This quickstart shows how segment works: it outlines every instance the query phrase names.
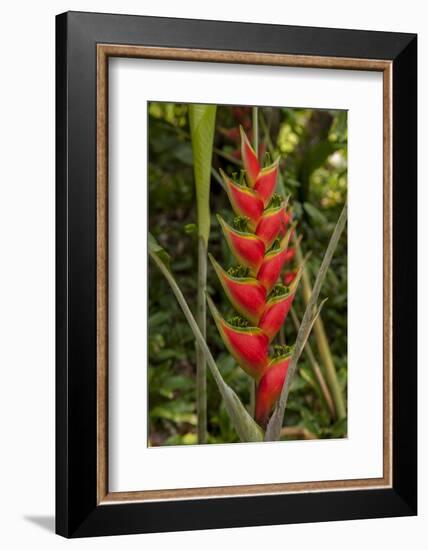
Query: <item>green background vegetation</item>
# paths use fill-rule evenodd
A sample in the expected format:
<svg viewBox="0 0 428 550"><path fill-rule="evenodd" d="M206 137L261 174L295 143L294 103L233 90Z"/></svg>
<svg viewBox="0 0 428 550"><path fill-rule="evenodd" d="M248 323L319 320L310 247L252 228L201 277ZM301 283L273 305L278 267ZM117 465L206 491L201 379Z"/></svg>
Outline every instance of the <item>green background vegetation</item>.
<svg viewBox="0 0 428 550"><path fill-rule="evenodd" d="M302 243L303 252L312 252L307 267L313 282L347 194L347 113L343 111L259 107L259 152L262 158L267 151L271 157L281 156L281 186L289 194ZM172 270L191 308L195 310L196 297L197 251L195 192L187 105L151 102L149 108L149 230L171 256ZM196 444L195 344L193 335L166 281L151 263L149 273L149 445ZM346 436L346 419L336 420L330 412L306 355L299 360L299 370L294 379L285 415L283 439L310 438L334 438ZM328 297L322 316L339 382L346 397L347 371L347 235L344 231L321 293L321 298ZM218 106L214 147L213 168L239 175L239 123L251 134L251 108ZM248 376L240 369L225 348L209 314L207 324L207 342L227 384L232 387L244 403L250 402L250 385ZM211 227L209 251L226 266L232 265L232 259L215 217L217 212L230 221L234 217L226 194L214 176L211 182ZM208 443L229 443L238 441L211 376L208 372ZM209 265L208 290L225 318L233 313L213 271ZM290 344L295 341L296 331L290 315L284 325L285 341ZM305 308L300 289L293 304L300 320ZM310 342L315 358L319 362L315 339L312 334Z"/></svg>

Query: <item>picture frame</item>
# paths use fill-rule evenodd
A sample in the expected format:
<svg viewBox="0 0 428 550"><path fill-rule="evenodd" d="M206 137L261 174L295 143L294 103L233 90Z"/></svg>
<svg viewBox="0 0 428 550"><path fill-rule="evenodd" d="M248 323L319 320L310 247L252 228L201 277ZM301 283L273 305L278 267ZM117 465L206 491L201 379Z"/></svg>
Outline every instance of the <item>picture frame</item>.
<svg viewBox="0 0 428 550"><path fill-rule="evenodd" d="M413 515L417 514L417 420L416 337L417 309L416 281L417 161L417 36L411 34L131 16L75 12L69 12L56 17L56 423L56 533L66 537L78 537L342 520ZM152 494L148 499L143 492L113 493L108 490L108 234L108 61L113 57L160 59L165 60L331 69L380 72L383 78L383 473L380 478L229 487L175 489Z"/></svg>

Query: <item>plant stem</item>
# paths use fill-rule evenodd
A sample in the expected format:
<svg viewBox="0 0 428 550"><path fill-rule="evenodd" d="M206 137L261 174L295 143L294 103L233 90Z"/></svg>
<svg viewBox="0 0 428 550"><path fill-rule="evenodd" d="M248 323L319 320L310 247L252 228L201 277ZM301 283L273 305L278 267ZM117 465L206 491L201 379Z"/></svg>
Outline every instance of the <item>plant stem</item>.
<svg viewBox="0 0 428 550"><path fill-rule="evenodd" d="M325 400L327 406L329 410L332 417L335 417L335 409L333 401L327 384L317 361L312 350L309 340L306 344L304 349L307 356L312 369L317 380L320 388ZM291 316L295 327L298 332L300 324L296 313L293 306L291 309Z"/></svg>
<svg viewBox="0 0 428 550"><path fill-rule="evenodd" d="M275 441L279 439L284 417L284 414L292 380L297 369L297 363L306 343L312 328L322 308L323 301L317 309L316 304L318 300L321 289L323 283L341 235L345 226L347 217L347 204L345 204L332 235L319 270L316 279L313 290L308 303L298 332L294 349L286 377L279 400L272 416L268 424L265 436L265 441Z"/></svg>
<svg viewBox="0 0 428 550"><path fill-rule="evenodd" d="M263 130L266 142L267 147L270 151L272 155L275 149L271 138L269 129L267 125L265 117L262 111L260 113L260 117L261 125L263 128Z"/></svg>
<svg viewBox="0 0 428 550"><path fill-rule="evenodd" d="M256 391L256 382L250 377L249 376L250 393L249 414L250 414L252 418L254 418L255 412Z"/></svg>
<svg viewBox="0 0 428 550"><path fill-rule="evenodd" d="M207 252L210 229L210 184L211 178L212 156L215 128L216 105L191 104L189 108L189 119L192 148L195 185L198 235L198 259L196 320L205 342L206 332L206 290L207 268ZM204 352L200 344L196 341L196 359L197 425L198 444L205 443L207 438L207 404L206 361Z"/></svg>
<svg viewBox="0 0 428 550"><path fill-rule="evenodd" d="M225 191L227 191L227 189L222 177L220 175L218 171L213 168L211 168L211 174L214 178L220 185L223 189Z"/></svg>
<svg viewBox="0 0 428 550"><path fill-rule="evenodd" d="M258 107L252 107L252 119L253 141L253 148L257 156L258 156Z"/></svg>
<svg viewBox="0 0 428 550"><path fill-rule="evenodd" d="M196 376L197 398L197 427L198 443L202 444L206 443L207 437L207 391L206 368L206 361L205 354L201 346L196 341L196 359L197 371ZM203 238L200 236L198 240L198 270L197 293L197 308L196 321L204 339L206 339L206 299L205 294L206 290L207 270L207 250Z"/></svg>
<svg viewBox="0 0 428 550"><path fill-rule="evenodd" d="M346 417L346 409L343 395L341 390L329 345L321 317L318 317L314 324L314 334L316 341L320 359L324 368L327 380L335 406L336 415L338 419L342 419ZM306 306L309 302L312 294L312 289L309 275L306 268L304 268L302 279L303 296ZM303 260L303 254L299 243L296 243L296 258L299 266Z"/></svg>
<svg viewBox="0 0 428 550"><path fill-rule="evenodd" d="M213 147L213 151L218 155L222 157L226 160L235 165L239 167L242 167L242 162L238 159L216 147Z"/></svg>

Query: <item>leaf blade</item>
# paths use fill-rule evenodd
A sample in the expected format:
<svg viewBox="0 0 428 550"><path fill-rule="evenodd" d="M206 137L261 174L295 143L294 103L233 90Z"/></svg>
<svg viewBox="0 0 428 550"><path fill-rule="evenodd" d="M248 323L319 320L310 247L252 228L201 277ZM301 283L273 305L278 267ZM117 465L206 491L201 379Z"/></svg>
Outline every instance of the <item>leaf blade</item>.
<svg viewBox="0 0 428 550"><path fill-rule="evenodd" d="M189 107L189 118L192 142L193 160L196 193L198 233L204 240L206 246L208 242L210 229L210 210L209 203L212 153L213 149L216 110L217 106L213 105L191 104Z"/></svg>

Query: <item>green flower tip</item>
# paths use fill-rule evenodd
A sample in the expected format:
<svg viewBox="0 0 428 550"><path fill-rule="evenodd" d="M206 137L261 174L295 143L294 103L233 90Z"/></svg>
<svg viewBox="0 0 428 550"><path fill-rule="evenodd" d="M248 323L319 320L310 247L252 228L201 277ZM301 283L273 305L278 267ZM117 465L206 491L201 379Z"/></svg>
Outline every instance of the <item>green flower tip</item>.
<svg viewBox="0 0 428 550"><path fill-rule="evenodd" d="M249 218L245 216L238 216L234 218L233 224L236 230L240 231L241 232L248 232L248 226Z"/></svg>
<svg viewBox="0 0 428 550"><path fill-rule="evenodd" d="M269 298L279 297L288 294L289 290L290 289L286 286L282 284L278 284L273 287L273 288L270 294L269 293Z"/></svg>
<svg viewBox="0 0 428 550"><path fill-rule="evenodd" d="M283 198L279 195L280 194L274 193L271 198L266 209L272 208L276 208L280 207L283 202Z"/></svg>
<svg viewBox="0 0 428 550"><path fill-rule="evenodd" d="M249 321L244 318L238 315L236 315L228 319L229 324L235 327L240 328L245 328L249 326Z"/></svg>
<svg viewBox="0 0 428 550"><path fill-rule="evenodd" d="M266 152L264 156L264 159L263 166L266 167L270 166L272 163L271 156L269 152Z"/></svg>
<svg viewBox="0 0 428 550"><path fill-rule="evenodd" d="M233 266L228 269L227 272L230 276L237 278L245 278L249 276L249 268L241 265L242 264L238 264L238 265Z"/></svg>
<svg viewBox="0 0 428 550"><path fill-rule="evenodd" d="M276 359L281 358L279 357L287 356L291 355L294 349L294 346L290 346L281 344L277 344L273 346L273 358Z"/></svg>
<svg viewBox="0 0 428 550"><path fill-rule="evenodd" d="M279 250L281 246L281 238L279 237L278 236L272 244L268 252L275 251L275 250Z"/></svg>

